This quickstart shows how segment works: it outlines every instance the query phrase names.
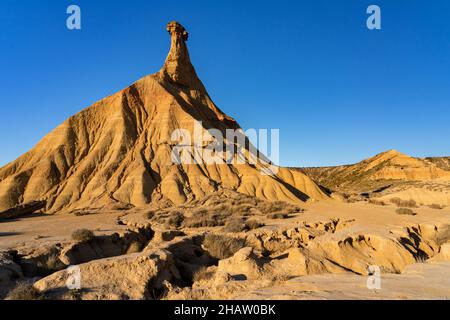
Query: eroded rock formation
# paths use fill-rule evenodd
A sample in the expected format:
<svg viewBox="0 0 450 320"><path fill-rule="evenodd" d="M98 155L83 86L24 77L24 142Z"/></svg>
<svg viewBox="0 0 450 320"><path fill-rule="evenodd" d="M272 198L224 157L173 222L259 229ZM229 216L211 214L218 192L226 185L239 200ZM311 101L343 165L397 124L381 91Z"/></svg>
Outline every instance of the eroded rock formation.
<svg viewBox="0 0 450 320"><path fill-rule="evenodd" d="M202 130L214 128L224 133L227 129L240 129L236 121L222 112L212 101L192 66L186 43L189 33L179 24L171 21L167 28L171 36L171 48L164 66L158 73L144 77L132 85L96 103L67 120L44 138L38 145L15 161L0 169L0 211L28 202L39 200L46 200L46 211L50 213L84 209L115 208L146 205L156 203L167 205L184 203L225 188L269 200L282 200L294 202L327 198L311 179L301 173L282 168L274 175L261 174L264 164L250 164L250 158L256 156L248 145L243 146L243 163L204 163L178 164L173 162L172 155L176 142L171 139L174 130L183 129L193 134L196 124L200 123ZM235 141L224 141L229 145L236 145ZM203 150L208 146L195 146ZM188 156L194 158L194 152Z"/></svg>

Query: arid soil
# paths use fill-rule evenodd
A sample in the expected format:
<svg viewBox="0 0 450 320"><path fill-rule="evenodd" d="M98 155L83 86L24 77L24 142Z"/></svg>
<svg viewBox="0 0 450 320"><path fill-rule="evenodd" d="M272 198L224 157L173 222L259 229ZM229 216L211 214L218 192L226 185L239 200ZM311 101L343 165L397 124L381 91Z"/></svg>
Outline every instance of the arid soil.
<svg viewBox="0 0 450 320"><path fill-rule="evenodd" d="M450 213L448 209L415 208L415 216L396 214L397 205L378 206L366 202L343 203L336 200L308 203L300 207L286 203L263 201L231 191L206 197L196 202L160 211L135 209L79 216L67 214L44 216L31 216L1 223L1 262L3 295L7 294L17 280L28 280L47 299L276 299L319 299L386 298L405 299L450 297L443 275L450 270ZM82 290L68 290L65 285L68 277L66 269L69 265L79 265L81 269ZM368 289L366 285L370 265L378 265L381 271L381 290ZM72 233L80 229L92 230L95 237L88 239L72 239Z"/></svg>

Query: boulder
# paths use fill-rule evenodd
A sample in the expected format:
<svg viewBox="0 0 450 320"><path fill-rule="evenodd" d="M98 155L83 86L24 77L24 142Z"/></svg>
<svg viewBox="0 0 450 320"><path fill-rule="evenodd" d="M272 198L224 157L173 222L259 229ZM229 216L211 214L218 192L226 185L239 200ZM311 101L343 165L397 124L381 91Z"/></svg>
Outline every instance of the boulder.
<svg viewBox="0 0 450 320"><path fill-rule="evenodd" d="M86 300L137 300L154 299L158 298L165 289L165 281L172 281L180 277L177 269L175 266L171 253L165 250L156 250L147 252L133 254L116 257L97 260L79 265L79 270L81 289L76 291L79 299ZM43 292L48 296L58 299L66 298L72 292L67 289L66 283L69 278L69 272L62 270L38 281L34 284L35 288Z"/></svg>
<svg viewBox="0 0 450 320"><path fill-rule="evenodd" d="M0 220L13 219L21 217L25 215L31 214L37 211L42 209L46 207L46 202L44 201L33 201L33 202L22 204L4 211L0 212Z"/></svg>
<svg viewBox="0 0 450 320"><path fill-rule="evenodd" d="M434 256L431 260L434 261L450 261L450 242L448 242L446 243L441 245L439 253Z"/></svg>
<svg viewBox="0 0 450 320"><path fill-rule="evenodd" d="M262 260L255 255L252 247L247 247L241 249L230 258L219 261L217 272L220 273L228 273L236 279L241 280L260 279L264 273Z"/></svg>

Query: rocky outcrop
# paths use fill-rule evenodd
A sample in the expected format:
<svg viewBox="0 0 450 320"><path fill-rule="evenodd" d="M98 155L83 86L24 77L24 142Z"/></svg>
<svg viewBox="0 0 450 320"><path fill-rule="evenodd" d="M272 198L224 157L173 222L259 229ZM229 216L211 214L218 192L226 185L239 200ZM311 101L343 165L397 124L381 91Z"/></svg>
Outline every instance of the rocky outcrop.
<svg viewBox="0 0 450 320"><path fill-rule="evenodd" d="M86 300L130 300L157 299L165 289L165 282L174 280L180 277L178 271L175 266L171 253L164 250L156 250L147 252L133 254L112 258L102 259L93 261L79 265L80 271L81 288L77 293L79 299ZM71 294L65 285L71 274L64 270L53 274L36 282L34 286L49 297L55 297L60 298Z"/></svg>
<svg viewBox="0 0 450 320"><path fill-rule="evenodd" d="M262 258L256 256L251 247L247 247L240 250L231 257L227 259L220 260L218 265L217 272L220 274L229 274L233 276L238 280L257 279L262 279L265 273L266 274L271 272L265 269L269 268L269 265L264 266L264 262Z"/></svg>
<svg viewBox="0 0 450 320"><path fill-rule="evenodd" d="M13 208L8 209L2 212L0 212L0 220L12 219L19 218L26 215L31 214L37 211L42 209L46 207L46 202L44 201L33 201L33 202L21 204Z"/></svg>
<svg viewBox="0 0 450 320"><path fill-rule="evenodd" d="M19 265L14 262L13 257L9 252L4 251L0 251L0 299L3 298L14 285L16 281L23 277L22 271Z"/></svg>

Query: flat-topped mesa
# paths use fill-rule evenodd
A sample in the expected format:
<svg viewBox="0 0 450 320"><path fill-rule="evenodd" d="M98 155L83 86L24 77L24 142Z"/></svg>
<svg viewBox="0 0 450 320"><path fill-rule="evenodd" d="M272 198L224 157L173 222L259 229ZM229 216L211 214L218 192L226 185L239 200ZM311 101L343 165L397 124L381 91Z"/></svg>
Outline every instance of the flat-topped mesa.
<svg viewBox="0 0 450 320"><path fill-rule="evenodd" d="M191 87L197 85L198 79L194 68L191 63L189 54L186 43L189 34L183 26L177 22L173 21L167 25L167 30L171 36L171 47L163 67L160 72L166 77L168 77L173 82L185 86Z"/></svg>

